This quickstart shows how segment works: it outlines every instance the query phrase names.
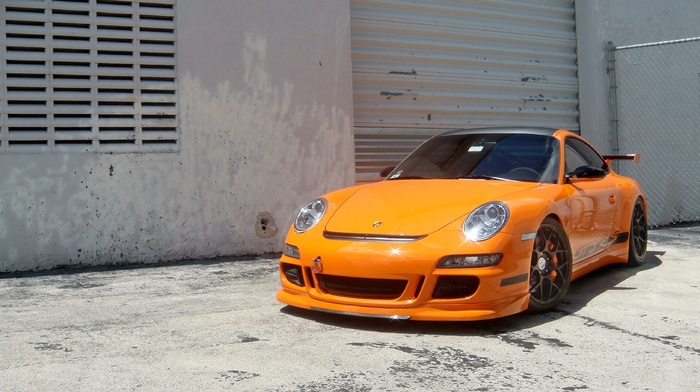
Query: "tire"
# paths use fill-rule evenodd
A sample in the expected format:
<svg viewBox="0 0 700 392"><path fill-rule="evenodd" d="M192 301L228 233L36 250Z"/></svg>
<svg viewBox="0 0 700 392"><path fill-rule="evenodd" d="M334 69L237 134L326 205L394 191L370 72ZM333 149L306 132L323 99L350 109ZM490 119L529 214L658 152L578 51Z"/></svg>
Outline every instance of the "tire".
<svg viewBox="0 0 700 392"><path fill-rule="evenodd" d="M572 271L572 254L568 237L559 223L554 218L546 218L537 231L532 251L529 282L529 288L530 296L528 310L535 312L543 312L550 311L558 305L566 294L570 286Z"/></svg>
<svg viewBox="0 0 700 392"><path fill-rule="evenodd" d="M632 213L629 236L629 246L627 266L634 267L640 266L643 262L647 251L647 246L648 226L646 212L641 198L638 198L635 203Z"/></svg>

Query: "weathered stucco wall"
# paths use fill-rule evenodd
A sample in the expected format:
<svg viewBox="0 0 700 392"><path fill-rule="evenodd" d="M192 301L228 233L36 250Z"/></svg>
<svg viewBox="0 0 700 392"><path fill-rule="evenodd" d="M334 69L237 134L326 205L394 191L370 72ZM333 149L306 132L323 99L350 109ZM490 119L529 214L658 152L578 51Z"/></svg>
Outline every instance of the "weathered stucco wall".
<svg viewBox="0 0 700 392"><path fill-rule="evenodd" d="M700 2L693 0L660 1L654 0L579 0L575 2L579 72L579 93L581 134L592 142L604 153L612 152L612 145L609 106L609 86L606 54L608 41L612 41L616 46L620 46L687 38L700 36L700 26L697 22L700 14Z"/></svg>
<svg viewBox="0 0 700 392"><path fill-rule="evenodd" d="M48 268L63 265L88 265L149 262L279 251L296 208L318 194L354 183L349 7L346 0L250 1L209 0L205 2L177 1L177 28L178 86L181 152L160 154L97 154L69 153L0 155L0 272ZM260 220L269 216L273 217L263 229Z"/></svg>

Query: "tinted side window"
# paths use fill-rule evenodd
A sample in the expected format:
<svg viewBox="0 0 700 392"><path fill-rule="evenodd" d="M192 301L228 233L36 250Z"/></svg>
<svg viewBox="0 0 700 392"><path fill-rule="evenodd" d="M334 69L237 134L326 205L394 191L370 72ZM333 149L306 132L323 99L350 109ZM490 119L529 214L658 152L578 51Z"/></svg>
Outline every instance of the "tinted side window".
<svg viewBox="0 0 700 392"><path fill-rule="evenodd" d="M578 139L572 138L566 138L565 157L566 173L569 173L577 168L581 166L589 166L601 168L609 171L606 163L602 157L586 143Z"/></svg>

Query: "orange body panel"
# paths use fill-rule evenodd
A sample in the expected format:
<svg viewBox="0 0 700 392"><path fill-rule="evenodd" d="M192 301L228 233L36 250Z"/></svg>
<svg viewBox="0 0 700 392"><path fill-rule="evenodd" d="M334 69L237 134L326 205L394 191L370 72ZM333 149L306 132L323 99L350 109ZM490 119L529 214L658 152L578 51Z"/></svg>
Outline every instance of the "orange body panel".
<svg viewBox="0 0 700 392"><path fill-rule="evenodd" d="M524 311L528 306L530 265L533 252L534 234L547 216L559 221L569 238L574 261L572 280L602 265L627 261L628 242L624 237L630 226L631 207L642 193L635 181L611 172L603 180L568 182L563 178L563 149L559 183L547 184L533 182L443 179L386 181L343 189L326 195L328 210L317 224L301 234L290 228L285 243L298 250L298 255L287 252L280 259L281 288L276 295L278 301L300 308L367 316L406 318L417 320L475 320L501 317ZM504 202L510 210L510 218L497 235L477 243L467 239L462 229L465 219L475 207L489 201ZM447 255L480 255L503 254L501 261L496 266L464 268L438 268L439 261ZM437 283L450 281L472 282L475 288L467 297L441 299ZM350 293L344 292L348 278L371 290L375 284L392 286L392 293L384 297L365 298L362 291ZM553 136L561 141L575 134L558 130ZM448 291L450 284L441 284Z"/></svg>

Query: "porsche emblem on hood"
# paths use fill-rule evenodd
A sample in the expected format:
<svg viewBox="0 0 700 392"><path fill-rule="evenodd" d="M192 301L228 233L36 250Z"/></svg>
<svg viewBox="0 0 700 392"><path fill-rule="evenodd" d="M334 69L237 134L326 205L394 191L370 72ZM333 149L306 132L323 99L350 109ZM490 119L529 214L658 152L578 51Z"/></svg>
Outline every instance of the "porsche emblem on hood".
<svg viewBox="0 0 700 392"><path fill-rule="evenodd" d="M371 225L375 228L376 228L382 225L384 223L380 221L376 221Z"/></svg>

